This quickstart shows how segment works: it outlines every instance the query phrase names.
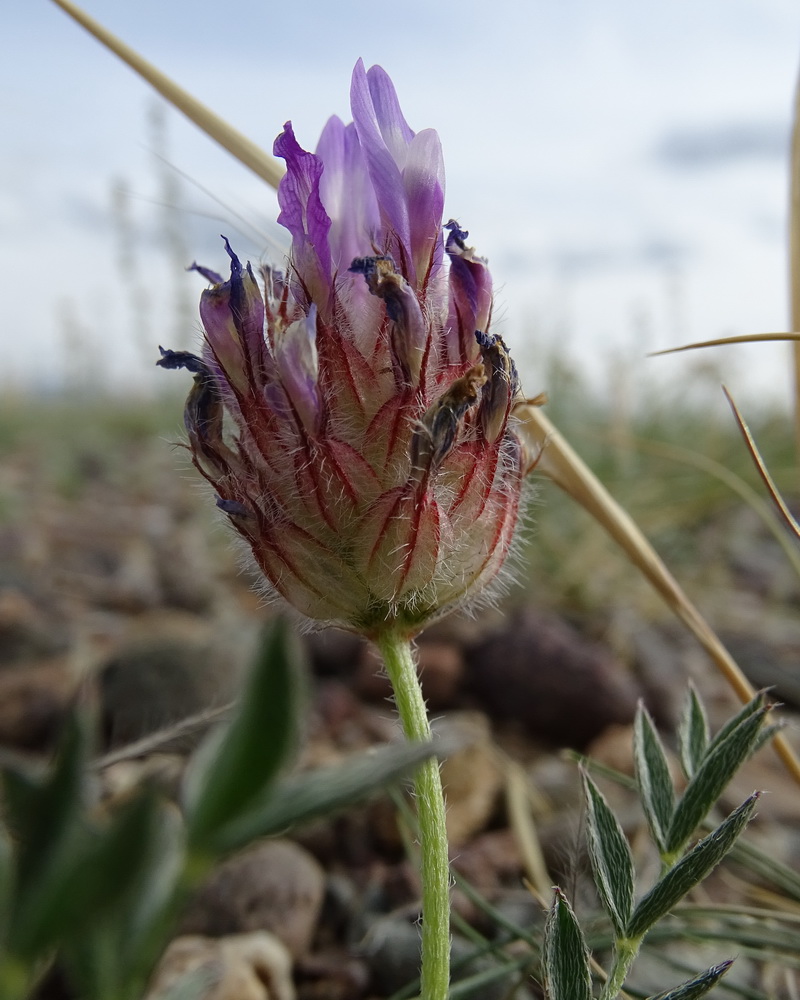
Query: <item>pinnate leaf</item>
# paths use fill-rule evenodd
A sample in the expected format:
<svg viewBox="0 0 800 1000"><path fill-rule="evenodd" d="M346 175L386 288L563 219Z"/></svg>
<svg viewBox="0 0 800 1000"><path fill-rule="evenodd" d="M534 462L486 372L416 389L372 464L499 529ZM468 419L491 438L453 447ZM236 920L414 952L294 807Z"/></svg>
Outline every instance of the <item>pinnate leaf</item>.
<svg viewBox="0 0 800 1000"><path fill-rule="evenodd" d="M710 834L696 845L689 853L670 869L636 906L626 930L627 937L640 938L651 927L671 910L691 889L705 878L729 851L752 816L760 793L754 793Z"/></svg>
<svg viewBox="0 0 800 1000"><path fill-rule="evenodd" d="M717 747L729 737L732 732L753 715L760 711L768 704L765 692L760 690L752 700L742 707L738 713L734 716L717 732L708 745L707 755L714 751Z"/></svg>
<svg viewBox="0 0 800 1000"><path fill-rule="evenodd" d="M699 768L689 783L675 811L667 837L666 852L674 855L682 848L711 809L740 766L749 758L758 742L759 735L770 707L764 703L763 696L759 695L750 705L760 701L760 705L754 711L738 713L739 722L733 729L728 724L723 730L726 734L721 740L719 736L710 744L708 752Z"/></svg>

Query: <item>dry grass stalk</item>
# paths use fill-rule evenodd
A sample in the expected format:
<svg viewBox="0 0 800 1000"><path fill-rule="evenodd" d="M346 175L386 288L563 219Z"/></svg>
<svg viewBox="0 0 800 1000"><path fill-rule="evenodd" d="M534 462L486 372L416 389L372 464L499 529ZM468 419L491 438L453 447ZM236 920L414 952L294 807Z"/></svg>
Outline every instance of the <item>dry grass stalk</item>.
<svg viewBox="0 0 800 1000"><path fill-rule="evenodd" d="M800 525L794 517L780 494L766 466L747 423L741 413L727 388L723 385L723 390L731 407L749 452L766 488L785 523L798 539L800 539Z"/></svg>
<svg viewBox="0 0 800 1000"><path fill-rule="evenodd" d="M800 78L798 78L795 94L791 144L789 194L789 274L790 296L790 317L792 330L800 330ZM795 437L798 459L800 465L800 344L796 340L792 347L793 355L794 408Z"/></svg>

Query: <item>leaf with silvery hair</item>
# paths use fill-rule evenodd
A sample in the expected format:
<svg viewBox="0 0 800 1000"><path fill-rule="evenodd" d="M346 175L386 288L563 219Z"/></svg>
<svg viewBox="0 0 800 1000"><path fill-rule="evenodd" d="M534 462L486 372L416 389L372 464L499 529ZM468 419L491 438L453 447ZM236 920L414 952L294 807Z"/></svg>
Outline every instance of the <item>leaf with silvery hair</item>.
<svg viewBox="0 0 800 1000"><path fill-rule="evenodd" d="M633 906L634 882L634 866L629 844L616 818L599 789L584 770L583 778L587 810L588 847L595 883L602 902L618 934L622 935L630 918Z"/></svg>
<svg viewBox="0 0 800 1000"><path fill-rule="evenodd" d="M298 651L284 621L279 620L267 630L253 670L243 691L233 719L223 733L214 733L198 751L189 768L184 786L189 837L191 844L205 847L216 831L248 809L253 801L275 777L289 754L296 731L296 686L303 669Z"/></svg>
<svg viewBox="0 0 800 1000"><path fill-rule="evenodd" d="M766 692L760 690L752 700L742 707L738 713L725 723L710 741L707 751L707 755L714 751L720 744L726 740L735 729L752 716L768 705Z"/></svg>
<svg viewBox="0 0 800 1000"><path fill-rule="evenodd" d="M669 912L685 895L708 875L729 851L751 818L757 801L761 793L756 792L731 814L709 835L698 843L692 850L664 875L636 907L626 929L626 937L641 938L655 923Z"/></svg>
<svg viewBox="0 0 800 1000"><path fill-rule="evenodd" d="M728 960L711 968L673 989L665 991L647 999L649 1000L696 1000L709 992L727 972L733 964L733 960Z"/></svg>
<svg viewBox="0 0 800 1000"><path fill-rule="evenodd" d="M691 779L699 768L707 751L709 740L709 728L706 713L695 686L690 682L678 730L678 734L681 764L686 777Z"/></svg>
<svg viewBox="0 0 800 1000"><path fill-rule="evenodd" d="M676 856L711 809L740 766L751 756L757 743L766 716L770 709L764 702L763 696L759 695L750 705L758 702L759 706L753 711L739 714L740 722L735 727L725 726L725 738L713 740L699 769L689 783L674 813L667 838L666 853Z"/></svg>
<svg viewBox="0 0 800 1000"><path fill-rule="evenodd" d="M588 950L580 927L569 903L561 890L556 887L554 899L545 924L543 966L549 1000L591 1000L591 979Z"/></svg>
<svg viewBox="0 0 800 1000"><path fill-rule="evenodd" d="M214 848L223 853L239 848L259 837L274 835L321 815L353 805L390 784L410 776L418 765L435 754L446 752L449 745L445 739L429 742L392 745L368 752L363 752L340 764L310 771L286 779L269 787L261 798L252 804L250 808L216 833L211 842Z"/></svg>
<svg viewBox="0 0 800 1000"><path fill-rule="evenodd" d="M652 720L645 706L640 702L636 716L634 728L634 759L637 781L643 807L653 838L662 855L666 849L675 806L673 785L665 752Z"/></svg>

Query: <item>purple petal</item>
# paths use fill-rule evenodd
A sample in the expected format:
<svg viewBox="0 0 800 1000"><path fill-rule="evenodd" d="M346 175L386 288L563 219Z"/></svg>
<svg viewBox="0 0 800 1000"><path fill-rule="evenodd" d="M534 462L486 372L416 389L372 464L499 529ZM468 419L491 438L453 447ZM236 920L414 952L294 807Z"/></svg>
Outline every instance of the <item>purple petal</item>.
<svg viewBox="0 0 800 1000"><path fill-rule="evenodd" d="M402 169L405 164L407 148L415 134L408 125L402 113L394 86L389 76L381 66L375 65L367 73L368 85L379 128L385 144L398 166Z"/></svg>
<svg viewBox="0 0 800 1000"><path fill-rule="evenodd" d="M356 131L365 156L387 237L395 236L400 264L406 277L413 282L415 277L411 257L408 212L400 168L384 139L363 61L359 60L354 69L351 87L351 105ZM381 78L377 78L383 87L383 91L376 85L380 100L382 113L388 113L391 105ZM384 124L391 139L395 144L397 135L402 133L402 127L396 122L391 128L388 119ZM394 241L389 241L389 245L380 248L391 252L395 251Z"/></svg>
<svg viewBox="0 0 800 1000"><path fill-rule="evenodd" d="M309 263L309 251L313 252L319 262L320 276L324 279L330 279L330 255L328 245L328 238L331 222L320 198L320 180L323 168L321 160L315 155L302 149L296 140L291 123L287 122L282 133L276 139L273 146L273 154L286 160L287 172L281 180L278 190L278 199L281 210L277 221L290 231L293 239L293 257L298 270ZM307 276L301 272L301 279Z"/></svg>
<svg viewBox="0 0 800 1000"><path fill-rule="evenodd" d="M317 156L323 161L323 171L320 182L320 196L331 221L329 240L332 265L335 273L346 270L353 258L372 252L380 233L380 214L364 156L353 123L346 126L335 115L326 124L317 147Z"/></svg>
<svg viewBox="0 0 800 1000"><path fill-rule="evenodd" d="M440 141L437 133L431 128L418 133L410 143L403 178L409 212L410 236L410 245L418 279L422 281L427 274L437 242L441 242L441 226L444 201L444 165Z"/></svg>

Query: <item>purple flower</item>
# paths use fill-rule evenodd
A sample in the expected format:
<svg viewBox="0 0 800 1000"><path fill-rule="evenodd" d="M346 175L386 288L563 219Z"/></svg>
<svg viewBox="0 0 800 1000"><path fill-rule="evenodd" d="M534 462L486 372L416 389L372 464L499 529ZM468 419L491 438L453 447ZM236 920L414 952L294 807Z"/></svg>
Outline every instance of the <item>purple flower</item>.
<svg viewBox="0 0 800 1000"><path fill-rule="evenodd" d="M443 226L444 172L439 136L432 129L414 133L404 119L390 77L378 65L367 71L359 60L351 83L352 124L330 118L314 154L301 149L288 122L273 148L288 166L278 192L281 221L293 238L286 276L265 267L257 277L225 243L232 264L229 281L196 267L213 285L202 294L200 310L206 337L201 357L165 351L159 365L188 368L196 374L185 416L194 463L216 489L219 505L246 540L271 586L305 615L374 635L387 628L411 635L434 616L475 595L496 576L506 557L517 520L525 459L511 412L520 395L515 368L501 339L491 333L492 289L487 264L466 245L468 234L452 221Z"/></svg>

